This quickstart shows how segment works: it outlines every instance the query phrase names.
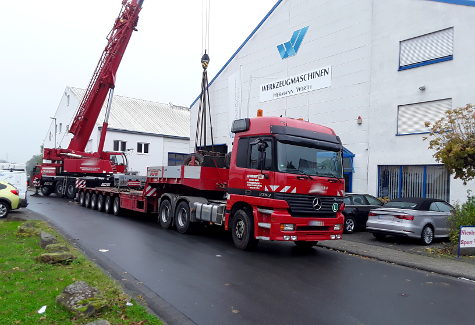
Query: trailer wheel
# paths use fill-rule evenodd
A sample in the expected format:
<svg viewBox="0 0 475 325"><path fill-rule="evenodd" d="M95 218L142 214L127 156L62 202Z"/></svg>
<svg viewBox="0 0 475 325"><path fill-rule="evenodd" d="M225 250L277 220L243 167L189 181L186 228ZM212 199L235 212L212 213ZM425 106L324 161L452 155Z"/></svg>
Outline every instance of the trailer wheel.
<svg viewBox="0 0 475 325"><path fill-rule="evenodd" d="M63 181L57 181L55 185L55 193L58 197L62 197L64 196L63 193Z"/></svg>
<svg viewBox="0 0 475 325"><path fill-rule="evenodd" d="M97 207L97 194L95 193L94 192L91 196L90 208L93 210L95 210Z"/></svg>
<svg viewBox="0 0 475 325"><path fill-rule="evenodd" d="M91 196L90 192L87 192L85 195L85 206L86 208L90 208L91 206Z"/></svg>
<svg viewBox="0 0 475 325"><path fill-rule="evenodd" d="M76 188L74 184L69 184L67 187L66 194L69 199L74 199L76 195Z"/></svg>
<svg viewBox="0 0 475 325"><path fill-rule="evenodd" d="M181 201L177 206L176 208L175 215L175 223L177 231L182 234L189 233L192 231L192 224L190 218L190 210L189 203L185 201Z"/></svg>
<svg viewBox="0 0 475 325"><path fill-rule="evenodd" d="M120 206L120 198L117 196L114 198L112 211L115 216L121 215L120 214L121 211Z"/></svg>
<svg viewBox="0 0 475 325"><path fill-rule="evenodd" d="M234 214L231 222L231 226L232 236L235 247L244 250L251 250L257 247L258 240L254 238L254 226L252 220L252 216L250 212L246 209L238 209Z"/></svg>
<svg viewBox="0 0 475 325"><path fill-rule="evenodd" d="M111 196L107 196L105 197L104 208L104 212L110 214L112 210L112 205L113 201Z"/></svg>
<svg viewBox="0 0 475 325"><path fill-rule="evenodd" d="M85 206L85 194L84 192L80 192L79 195L79 203L81 206Z"/></svg>
<svg viewBox="0 0 475 325"><path fill-rule="evenodd" d="M51 193L51 188L48 186L42 186L41 188L41 192L43 196L48 197Z"/></svg>
<svg viewBox="0 0 475 325"><path fill-rule="evenodd" d="M97 199L97 210L101 212L104 210L104 196L101 194L100 194Z"/></svg>
<svg viewBox="0 0 475 325"><path fill-rule="evenodd" d="M172 209L170 201L166 199L165 199L161 202L159 210L159 215L158 220L162 228L166 229L170 229L173 220L172 215Z"/></svg>

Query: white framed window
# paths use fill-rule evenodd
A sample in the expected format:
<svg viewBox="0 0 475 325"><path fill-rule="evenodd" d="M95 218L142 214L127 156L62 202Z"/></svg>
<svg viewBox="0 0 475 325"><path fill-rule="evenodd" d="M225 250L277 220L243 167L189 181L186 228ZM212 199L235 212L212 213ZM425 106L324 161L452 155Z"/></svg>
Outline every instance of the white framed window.
<svg viewBox="0 0 475 325"><path fill-rule="evenodd" d="M404 105L398 106L397 125L397 135L403 135L425 133L429 132L429 129L425 126L425 122L429 122L433 123L443 117L446 111L452 108L452 99L448 99Z"/></svg>
<svg viewBox="0 0 475 325"><path fill-rule="evenodd" d="M453 52L454 32L454 28L449 28L405 40L400 42L400 49L399 70L405 70L414 68L425 65L451 60L453 59Z"/></svg>
<svg viewBox="0 0 475 325"><path fill-rule="evenodd" d="M126 141L118 140L114 140L113 143L113 150L116 151L120 151L125 152L126 150Z"/></svg>
<svg viewBox="0 0 475 325"><path fill-rule="evenodd" d="M149 152L149 143L138 142L137 145L137 153L144 154L148 154Z"/></svg>

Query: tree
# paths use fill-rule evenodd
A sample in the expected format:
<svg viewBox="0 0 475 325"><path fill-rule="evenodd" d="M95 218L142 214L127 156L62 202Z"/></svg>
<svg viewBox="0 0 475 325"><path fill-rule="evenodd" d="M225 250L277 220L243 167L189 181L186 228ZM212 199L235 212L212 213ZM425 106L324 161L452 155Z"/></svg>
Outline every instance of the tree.
<svg viewBox="0 0 475 325"><path fill-rule="evenodd" d="M475 110L473 105L469 104L464 107L446 111L445 116L439 120L433 123L427 122L425 124L430 130L430 135L423 140L429 139L429 149L435 150L434 158L439 162L443 163L447 169L454 177L462 180L466 185L468 181L475 179Z"/></svg>
<svg viewBox="0 0 475 325"><path fill-rule="evenodd" d="M28 175L32 175L34 167L38 164L41 164L43 159L43 155L41 154L37 154L39 155L33 155L26 163L26 170Z"/></svg>

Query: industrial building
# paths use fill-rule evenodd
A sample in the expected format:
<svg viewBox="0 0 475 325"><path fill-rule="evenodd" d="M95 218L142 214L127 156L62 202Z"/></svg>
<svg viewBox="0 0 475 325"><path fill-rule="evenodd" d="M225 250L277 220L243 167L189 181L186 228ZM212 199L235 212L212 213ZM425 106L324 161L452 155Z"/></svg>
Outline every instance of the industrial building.
<svg viewBox="0 0 475 325"><path fill-rule="evenodd" d="M121 151L126 153L130 172L134 171L141 175L146 175L146 167L152 165L180 165L189 152L190 112L189 108L115 95L113 98L109 120L109 125L104 147L104 151ZM43 145L47 148L67 148L72 137L68 130L86 90L72 87L66 87L55 115L45 137ZM86 152L96 152L105 112L104 107L96 123L96 127L91 136L86 148Z"/></svg>
<svg viewBox="0 0 475 325"><path fill-rule="evenodd" d="M255 116L257 109L263 109L264 115L300 118L333 128L341 138L345 148L344 159L346 190L350 192L361 192L389 198L418 196L440 198L452 202L465 200L468 189L475 189L475 183L464 184L449 175L443 165L437 163L423 138L429 132L424 122L437 120L449 109L475 102L475 65L473 61L475 54L475 1L451 0L279 0L212 80L209 87L214 136L214 143L230 150L233 138L230 128L233 119ZM191 136L193 144L199 99L192 104Z"/></svg>

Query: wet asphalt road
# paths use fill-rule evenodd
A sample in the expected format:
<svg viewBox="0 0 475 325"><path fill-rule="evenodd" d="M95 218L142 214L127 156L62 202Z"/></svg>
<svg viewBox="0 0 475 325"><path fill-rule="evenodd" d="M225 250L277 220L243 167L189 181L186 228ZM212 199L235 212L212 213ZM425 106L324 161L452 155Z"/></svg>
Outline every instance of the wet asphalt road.
<svg viewBox="0 0 475 325"><path fill-rule="evenodd" d="M474 324L473 303L475 299L475 283L428 273L348 255L320 248L305 252L299 251L290 243L261 243L256 252L243 252L234 248L228 234L209 230L193 235L181 235L174 231L163 230L151 219L129 216L116 217L83 208L72 202L56 198L31 197L28 209L41 214L76 241L87 252L92 252L107 264L115 265L135 278L197 324L407 324ZM107 253L99 253L98 249L109 249Z"/></svg>

